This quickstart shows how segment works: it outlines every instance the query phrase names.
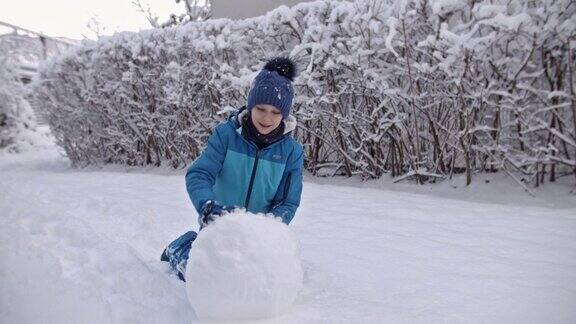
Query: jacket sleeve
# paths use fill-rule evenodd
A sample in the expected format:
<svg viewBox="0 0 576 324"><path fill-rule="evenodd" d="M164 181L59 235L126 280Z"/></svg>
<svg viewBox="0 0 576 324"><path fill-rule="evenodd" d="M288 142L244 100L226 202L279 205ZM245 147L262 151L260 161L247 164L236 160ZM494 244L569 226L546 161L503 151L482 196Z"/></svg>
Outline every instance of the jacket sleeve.
<svg viewBox="0 0 576 324"><path fill-rule="evenodd" d="M281 217L284 224L289 224L295 215L295 213L300 204L302 188L303 156L303 149L299 144L292 154L293 155L289 161L286 169L274 199L274 204L272 210L269 211L277 217Z"/></svg>
<svg viewBox="0 0 576 324"><path fill-rule="evenodd" d="M203 206L207 200L214 200L214 194L213 189L216 179L222 168L227 150L227 143L222 133L222 124L218 127L216 127L213 133L208 140L207 146L201 154L188 169L186 175L186 183L187 191L192 202L199 215Z"/></svg>

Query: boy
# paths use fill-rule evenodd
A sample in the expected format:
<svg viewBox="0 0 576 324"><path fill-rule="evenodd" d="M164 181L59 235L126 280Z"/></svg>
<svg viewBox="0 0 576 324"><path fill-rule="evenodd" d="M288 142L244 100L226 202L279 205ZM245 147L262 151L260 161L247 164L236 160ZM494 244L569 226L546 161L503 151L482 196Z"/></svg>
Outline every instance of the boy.
<svg viewBox="0 0 576 324"><path fill-rule="evenodd" d="M281 218L287 225L292 220L299 205L302 188L303 150L301 145L290 135L296 127L296 119L290 115L294 93L292 82L296 73L294 64L290 59L279 57L269 61L255 78L249 93L246 106L235 113L225 122L217 126L208 141L207 147L187 171L186 178L187 191L199 215L200 230L211 222L214 218L238 208L245 208L248 212L270 214ZM189 231L171 243L163 252L161 260L169 262L171 267L178 273L179 278L183 281L189 250L198 233Z"/></svg>

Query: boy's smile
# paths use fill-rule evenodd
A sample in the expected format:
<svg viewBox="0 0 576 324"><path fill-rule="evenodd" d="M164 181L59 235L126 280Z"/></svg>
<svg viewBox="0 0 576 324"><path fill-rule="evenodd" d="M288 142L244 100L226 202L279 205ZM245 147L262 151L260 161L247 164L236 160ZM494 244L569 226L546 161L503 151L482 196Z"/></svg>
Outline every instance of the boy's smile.
<svg viewBox="0 0 576 324"><path fill-rule="evenodd" d="M279 109L274 106L266 104L259 104L255 105L251 111L251 115L252 121L258 132L263 135L267 135L278 127L282 121L282 115Z"/></svg>

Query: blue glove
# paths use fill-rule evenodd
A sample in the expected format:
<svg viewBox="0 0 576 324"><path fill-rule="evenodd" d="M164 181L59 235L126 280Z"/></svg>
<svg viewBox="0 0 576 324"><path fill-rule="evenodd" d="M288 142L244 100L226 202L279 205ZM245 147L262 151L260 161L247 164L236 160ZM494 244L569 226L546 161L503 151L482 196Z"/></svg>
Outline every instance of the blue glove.
<svg viewBox="0 0 576 324"><path fill-rule="evenodd" d="M232 206L224 206L213 200L208 200L203 206L201 212L199 222L202 228L211 222L217 217L223 215L223 214L232 212L236 208Z"/></svg>

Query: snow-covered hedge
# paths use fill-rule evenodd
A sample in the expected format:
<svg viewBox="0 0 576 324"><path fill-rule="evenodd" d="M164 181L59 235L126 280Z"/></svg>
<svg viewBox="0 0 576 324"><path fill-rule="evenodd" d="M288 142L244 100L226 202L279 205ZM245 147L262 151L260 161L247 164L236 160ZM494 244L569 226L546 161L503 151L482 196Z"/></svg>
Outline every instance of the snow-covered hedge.
<svg viewBox="0 0 576 324"><path fill-rule="evenodd" d="M576 3L566 0L525 1L521 0L463 1L455 0L365 0L353 2L320 1L300 4L290 9L282 7L261 17L239 21L215 20L178 27L134 33L122 33L95 43L88 43L45 66L35 85L34 103L45 111L53 132L75 164L114 163L138 165L167 163L175 167L185 166L198 155L212 127L222 119L228 107L242 107L252 78L266 59L278 55L291 55L301 67L294 110L300 122L296 135L305 144L307 169L316 174L361 174L367 177L414 175L420 179L466 172L470 180L472 172L507 169L538 185L547 174L552 181L560 174L573 173L576 168L576 107L574 69L576 34Z"/></svg>

